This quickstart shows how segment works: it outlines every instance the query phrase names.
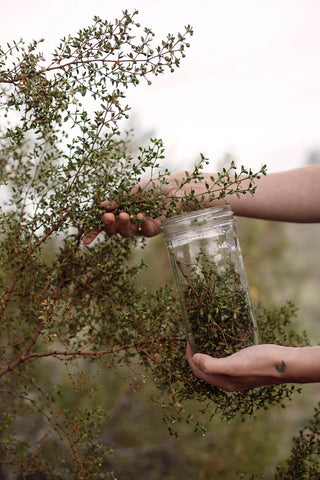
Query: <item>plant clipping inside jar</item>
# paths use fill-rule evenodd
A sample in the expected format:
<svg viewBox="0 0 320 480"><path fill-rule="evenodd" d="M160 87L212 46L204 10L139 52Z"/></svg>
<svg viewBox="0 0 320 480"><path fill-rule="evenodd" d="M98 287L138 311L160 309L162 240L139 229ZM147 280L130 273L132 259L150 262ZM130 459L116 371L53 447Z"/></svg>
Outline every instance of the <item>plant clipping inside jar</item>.
<svg viewBox="0 0 320 480"><path fill-rule="evenodd" d="M236 231L233 213L228 205L224 205L182 214L165 220L162 225L163 235L174 277L184 317L188 340L194 352L203 353L217 357L223 357L258 342L258 334L253 312L249 289L241 251Z"/></svg>

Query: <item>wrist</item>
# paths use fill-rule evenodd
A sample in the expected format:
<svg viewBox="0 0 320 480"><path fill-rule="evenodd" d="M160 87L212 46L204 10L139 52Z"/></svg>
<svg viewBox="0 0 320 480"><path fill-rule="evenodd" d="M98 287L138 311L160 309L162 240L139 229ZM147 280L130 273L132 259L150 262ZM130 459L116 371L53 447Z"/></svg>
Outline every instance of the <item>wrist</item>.
<svg viewBox="0 0 320 480"><path fill-rule="evenodd" d="M307 383L320 382L320 346L315 346L311 347L279 347L276 357L276 361L274 365L274 370L275 376L279 379L283 378L286 382L301 383Z"/></svg>

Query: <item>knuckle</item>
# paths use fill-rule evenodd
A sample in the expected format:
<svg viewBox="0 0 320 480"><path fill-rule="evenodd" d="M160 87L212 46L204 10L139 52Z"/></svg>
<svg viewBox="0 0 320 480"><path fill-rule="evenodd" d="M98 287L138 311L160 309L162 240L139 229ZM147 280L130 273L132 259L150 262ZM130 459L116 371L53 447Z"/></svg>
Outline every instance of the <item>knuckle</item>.
<svg viewBox="0 0 320 480"><path fill-rule="evenodd" d="M210 366L207 360L208 359L201 359L199 363L199 366L203 373L210 375L212 373L211 370Z"/></svg>

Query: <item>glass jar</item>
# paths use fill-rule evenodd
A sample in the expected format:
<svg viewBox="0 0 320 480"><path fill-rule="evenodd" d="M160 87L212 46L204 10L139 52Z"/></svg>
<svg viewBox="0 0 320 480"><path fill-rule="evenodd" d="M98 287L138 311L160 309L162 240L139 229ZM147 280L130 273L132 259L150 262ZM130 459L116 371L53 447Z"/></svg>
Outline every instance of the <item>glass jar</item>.
<svg viewBox="0 0 320 480"><path fill-rule="evenodd" d="M183 214L165 220L162 225L162 230L180 301L185 322L188 339L194 352L204 353L217 357L221 357L231 354L240 349L258 343L258 334L253 312L249 289L242 256L237 236L233 214L229 206L223 205Z"/></svg>

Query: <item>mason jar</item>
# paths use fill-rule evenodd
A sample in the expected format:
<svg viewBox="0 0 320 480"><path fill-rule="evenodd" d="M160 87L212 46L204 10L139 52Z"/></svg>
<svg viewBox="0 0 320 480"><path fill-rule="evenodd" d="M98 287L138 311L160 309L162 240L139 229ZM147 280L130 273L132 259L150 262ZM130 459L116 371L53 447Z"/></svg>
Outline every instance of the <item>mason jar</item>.
<svg viewBox="0 0 320 480"><path fill-rule="evenodd" d="M162 230L184 318L188 340L194 353L204 353L217 357L227 356L241 349L254 344L258 343L258 335L257 326L254 318L250 293L232 211L227 204L188 213L181 214L166 220L162 224Z"/></svg>

